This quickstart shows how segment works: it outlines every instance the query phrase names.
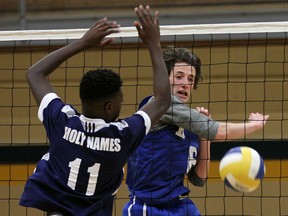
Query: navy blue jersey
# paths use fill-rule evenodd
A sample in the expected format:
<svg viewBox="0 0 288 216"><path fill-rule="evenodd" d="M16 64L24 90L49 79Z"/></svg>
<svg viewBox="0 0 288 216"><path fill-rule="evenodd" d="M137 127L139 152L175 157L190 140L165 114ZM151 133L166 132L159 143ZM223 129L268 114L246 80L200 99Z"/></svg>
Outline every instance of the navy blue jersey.
<svg viewBox="0 0 288 216"><path fill-rule="evenodd" d="M127 183L131 196L135 196L140 199L148 205L158 205L172 200L182 195L186 195L189 193L189 189L184 186L183 180L186 174L196 162L197 152L199 148L199 143L198 136L178 126L170 124L161 124L154 128L146 135L141 144L128 160L127 177L126 183ZM147 97L142 104L148 102Z"/></svg>
<svg viewBox="0 0 288 216"><path fill-rule="evenodd" d="M128 158L138 146L140 142L150 129L151 122L149 116L142 111L136 113L132 116L124 119L122 121L107 123L101 119L90 119L80 114L71 106L63 103L56 94L50 93L44 97L39 108L38 117L44 124L50 143L49 152L43 156L42 160L38 163L34 173L30 176L25 186L25 189L20 201L20 205L37 208L46 211L57 210L66 214L73 215L91 215L101 204L106 198L110 198L117 190L122 181L123 173L123 168Z"/></svg>

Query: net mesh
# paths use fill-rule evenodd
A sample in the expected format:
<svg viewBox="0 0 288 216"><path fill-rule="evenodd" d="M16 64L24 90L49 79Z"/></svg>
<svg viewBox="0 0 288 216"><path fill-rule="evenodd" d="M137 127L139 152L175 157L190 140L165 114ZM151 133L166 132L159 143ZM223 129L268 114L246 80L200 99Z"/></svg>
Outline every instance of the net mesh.
<svg viewBox="0 0 288 216"><path fill-rule="evenodd" d="M288 199L288 163L287 159L288 117L288 74L287 22L246 23L203 25L189 25L161 26L162 47L170 45L187 47L201 58L204 75L204 80L199 85L197 91L193 91L191 107L203 106L209 109L214 119L221 121L242 122L247 120L250 112L259 112L269 114L270 118L265 128L261 131L237 141L217 144L211 143L211 167L208 182L204 187L199 188L192 186L185 178L185 183L191 190L189 196L199 208L203 215L288 215L287 203ZM37 118L37 107L25 79L25 73L30 66L42 57L54 50L82 36L87 29L67 29L63 30L15 31L0 31L0 57L1 61L0 70L0 92L1 96L0 105L0 152L1 156L0 173L0 208L3 215L45 215L40 211L17 206L27 177L32 173L36 163L47 149L49 144L43 127ZM124 102L121 117L129 115L136 111L140 101L146 96L152 94L151 63L147 50L138 39L136 29L125 27L120 34L115 34L116 40L114 44L101 50L93 48L80 53L63 63L49 78L57 92L63 100L81 110L78 94L79 81L84 72L90 69L101 67L111 68L119 72L123 80ZM266 176L258 189L254 192L247 194L235 192L225 187L219 176L218 170L219 160L232 145L252 144L264 158L266 166ZM113 215L121 215L121 209L128 200L128 192L124 180L116 197Z"/></svg>

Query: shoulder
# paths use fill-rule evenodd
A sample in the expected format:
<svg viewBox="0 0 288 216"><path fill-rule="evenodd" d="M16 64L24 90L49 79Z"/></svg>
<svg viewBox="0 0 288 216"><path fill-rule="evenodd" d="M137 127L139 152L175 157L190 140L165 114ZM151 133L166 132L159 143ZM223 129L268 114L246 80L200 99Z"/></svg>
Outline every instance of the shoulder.
<svg viewBox="0 0 288 216"><path fill-rule="evenodd" d="M59 96L55 93L47 93L43 98L39 106L38 113L38 117L41 122L43 122L44 118L44 116L49 115L55 115L55 114L60 112L66 115L68 118L72 116L79 115L75 109L71 106L67 104L63 103Z"/></svg>
<svg viewBox="0 0 288 216"><path fill-rule="evenodd" d="M147 113L141 110L139 110L131 116L124 119L117 123L117 124L119 128L119 125L129 126L133 130L139 130L139 128L144 127L145 127L145 134L146 134L150 131L151 127L151 120Z"/></svg>
<svg viewBox="0 0 288 216"><path fill-rule="evenodd" d="M139 110L136 114L140 115L143 119L144 120L144 124L146 129L146 133L144 134L148 134L149 130L150 132L151 126L151 120L147 113L144 112L144 111Z"/></svg>
<svg viewBox="0 0 288 216"><path fill-rule="evenodd" d="M38 113L38 117L41 122L43 122L43 111L50 103L52 101L57 98L59 98L59 96L55 93L49 93L47 94L43 97L39 106Z"/></svg>

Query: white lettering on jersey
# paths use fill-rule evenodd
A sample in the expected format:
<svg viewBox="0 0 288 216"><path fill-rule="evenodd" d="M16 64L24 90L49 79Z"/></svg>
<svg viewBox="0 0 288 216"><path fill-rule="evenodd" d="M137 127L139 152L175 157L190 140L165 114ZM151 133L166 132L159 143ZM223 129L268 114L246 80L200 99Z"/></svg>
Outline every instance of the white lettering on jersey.
<svg viewBox="0 0 288 216"><path fill-rule="evenodd" d="M179 138L185 139L185 137L184 128L180 127L179 126L178 131L176 131L175 135L181 137Z"/></svg>
<svg viewBox="0 0 288 216"><path fill-rule="evenodd" d="M197 148L193 146L190 146L189 149L189 154L188 158L187 167L186 173L188 173L191 168L196 165L197 152Z"/></svg>
<svg viewBox="0 0 288 216"><path fill-rule="evenodd" d="M72 129L68 127L65 127L65 131L63 136L63 140L64 139L72 143L83 146L83 144L86 138L86 136L83 132L75 130L76 129Z"/></svg>
<svg viewBox="0 0 288 216"><path fill-rule="evenodd" d="M119 152L121 149L121 144L120 146L121 140L118 138L94 137L86 136L84 132L78 131L76 129L68 128L70 127L65 127L65 131L63 137L66 140L77 145L83 146L84 142L87 137L87 143L86 147L93 150L104 151L115 152Z"/></svg>
<svg viewBox="0 0 288 216"><path fill-rule="evenodd" d="M103 151L118 152L121 150L120 139L118 138L112 138L96 137L92 137L88 136L87 141L87 148L89 148L95 150Z"/></svg>

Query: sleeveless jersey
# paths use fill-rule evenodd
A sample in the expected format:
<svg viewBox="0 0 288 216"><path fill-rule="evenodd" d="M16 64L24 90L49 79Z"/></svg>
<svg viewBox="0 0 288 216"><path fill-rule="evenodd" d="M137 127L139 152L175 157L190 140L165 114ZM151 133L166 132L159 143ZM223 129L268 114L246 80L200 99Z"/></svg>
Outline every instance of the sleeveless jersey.
<svg viewBox="0 0 288 216"><path fill-rule="evenodd" d="M149 117L144 111L139 111L130 117L126 118L121 121L108 123L101 119L90 119L78 113L72 106L65 104L53 93L49 93L43 99L39 108L38 117L44 124L50 143L49 151L39 162L34 172L29 178L25 186L24 192L20 201L20 205L37 208L46 211L57 210L68 215L93 215L93 211L98 208L106 198L111 198L121 184L123 176L123 168L128 158L137 147L143 138L150 129L151 122Z"/></svg>
<svg viewBox="0 0 288 216"><path fill-rule="evenodd" d="M159 125L146 135L141 144L129 159L128 161L127 178L126 182L131 196L135 196L140 199L148 205L159 205L172 200L182 195L186 195L189 193L189 189L184 186L183 180L187 172L196 162L197 153L199 146L198 136L175 125L169 124L162 124L164 125ZM148 102L149 98L143 100L142 105Z"/></svg>

